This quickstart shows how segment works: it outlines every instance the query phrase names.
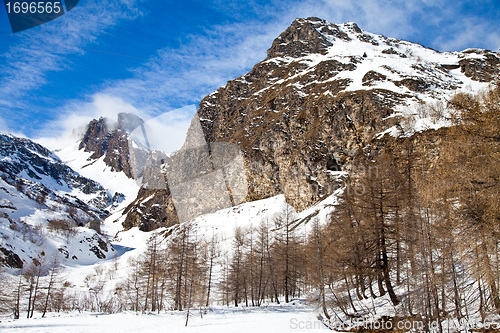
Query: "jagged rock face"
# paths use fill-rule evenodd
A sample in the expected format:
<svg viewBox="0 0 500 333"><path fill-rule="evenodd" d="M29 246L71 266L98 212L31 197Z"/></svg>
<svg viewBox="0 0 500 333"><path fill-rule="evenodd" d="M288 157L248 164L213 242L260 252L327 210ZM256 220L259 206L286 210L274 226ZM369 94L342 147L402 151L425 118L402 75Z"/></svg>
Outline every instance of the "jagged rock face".
<svg viewBox="0 0 500 333"><path fill-rule="evenodd" d="M118 121L114 128L108 128L114 125L108 125L110 121L104 118L97 120L92 120L89 124L86 132L80 144L79 149L83 149L87 152L93 152L89 159L94 160L98 159L104 156L104 162L109 166L111 166L113 171L119 172L123 172L130 178L134 178L133 171L130 160L129 133L139 126L143 124L143 120L135 115L131 114L120 113L118 116Z"/></svg>
<svg viewBox="0 0 500 333"><path fill-rule="evenodd" d="M145 163L143 174L143 184L135 201L128 206L124 212L127 216L123 224L124 228L129 229L133 227L138 227L142 231L151 231L161 227L168 227L179 223L173 200L169 189L166 182L164 169L162 171L161 164L170 162L170 158L163 153L158 151L152 151Z"/></svg>
<svg viewBox="0 0 500 333"><path fill-rule="evenodd" d="M107 142L106 138L108 134L106 123L104 118L100 118L99 120L92 120L89 124L82 140L79 146L79 150L83 149L87 152L93 152L93 155L89 158L97 159L103 156L107 150Z"/></svg>
<svg viewBox="0 0 500 333"><path fill-rule="evenodd" d="M179 222L177 216L174 204L169 190L156 190L141 188L139 192L138 197L123 213L128 215L123 225L125 229L129 229L133 227L138 227L142 231L151 231L161 227L166 227L174 225Z"/></svg>
<svg viewBox="0 0 500 333"><path fill-rule="evenodd" d="M62 202L88 212L94 218L101 219L110 213L104 210L112 203L112 199L104 188L97 182L81 176L66 165L55 155L44 147L28 139L20 138L9 135L0 134L0 175L6 182L24 184L33 196L55 196ZM59 189L67 190L74 189L92 197L86 203L69 195L60 196ZM56 188L48 184L56 183Z"/></svg>
<svg viewBox="0 0 500 333"><path fill-rule="evenodd" d="M397 108L419 98L418 94L432 93L431 88L440 87L446 90L452 90L460 85L460 81L441 68L440 63L425 63L420 59L408 59L401 46L410 43L365 33L354 22L338 26L316 18L304 20L298 19L274 42L265 61L255 66L250 73L229 83L202 101L198 113L208 142L223 141L238 143L245 156L250 187L247 200L253 200L284 193L289 203L299 210L303 210L331 192L333 180L330 171L338 166L347 168L360 149L366 146L374 135L393 125L394 119L386 120ZM364 46L360 48L359 56L352 54L327 56L339 43L348 46L357 40L367 44L365 53L372 57L381 57L384 53L401 59L378 64L362 57ZM409 66L419 75L408 76L391 64L401 62L406 58ZM468 77L475 79L482 68L474 67ZM365 89L352 90L359 76ZM316 54L324 55L318 60L313 59ZM484 62L489 64L493 61L488 58ZM438 52L427 50L430 54Z"/></svg>
<svg viewBox="0 0 500 333"><path fill-rule="evenodd" d="M300 211L310 206L332 192L338 186L334 171L348 170L361 149L367 146L375 135L394 125L399 119L396 114L424 101L445 99L459 88L468 85L461 72L468 78L478 81L488 81L499 73L498 54L486 51L480 55L465 52L442 53L408 42L364 32L354 23L336 25L317 18L298 19L273 42L266 59L257 65L247 74L234 80L202 100L197 114L207 143L226 142L238 144L244 157L248 187L247 201L257 200L283 193L290 204ZM129 206L126 227L136 226L145 223L138 212L148 212L150 220L163 227L173 222L175 211L164 209L158 215L150 214L152 205L144 203L154 197L166 207L172 207L172 200L167 191L155 193L141 191L137 202ZM189 132L186 142L190 142L196 133Z"/></svg>
<svg viewBox="0 0 500 333"><path fill-rule="evenodd" d="M329 91L336 91L335 96L323 96L313 101L315 92L309 91L304 95L288 85L269 90L261 95L262 99L252 99L235 104L240 98L234 96L235 90L232 83L227 85L225 91L218 94L216 104L212 99L201 102L203 106L199 112L201 119L210 119L201 122L208 141L224 141L237 143L241 148L246 161L249 190L247 201L252 201L284 193L289 203L299 210L304 209L332 191L334 186L330 171L339 171L339 166L347 165L373 135L392 125L392 121L383 120L390 115L396 103L404 101L404 95L382 90L341 92L338 82L324 83ZM259 120L249 127L249 119Z"/></svg>
<svg viewBox="0 0 500 333"><path fill-rule="evenodd" d="M23 261L20 258L17 254L12 251L2 247L0 247L0 267L8 267L18 269L22 269L24 265Z"/></svg>
<svg viewBox="0 0 500 333"><path fill-rule="evenodd" d="M498 70L500 65L500 57L492 52L487 50L470 49L462 52L465 54L476 54L484 57L482 58L468 58L460 60L459 63L462 73L476 81L483 82L490 82L494 80L499 78Z"/></svg>
<svg viewBox="0 0 500 333"><path fill-rule="evenodd" d="M326 24L326 21L312 17L308 22L302 22L298 20L294 21L291 26L276 39L267 53L269 58L280 56L288 56L296 58L313 53L326 54L328 49L332 44L324 35L334 36L346 40L350 40L347 34L339 30L336 26Z"/></svg>

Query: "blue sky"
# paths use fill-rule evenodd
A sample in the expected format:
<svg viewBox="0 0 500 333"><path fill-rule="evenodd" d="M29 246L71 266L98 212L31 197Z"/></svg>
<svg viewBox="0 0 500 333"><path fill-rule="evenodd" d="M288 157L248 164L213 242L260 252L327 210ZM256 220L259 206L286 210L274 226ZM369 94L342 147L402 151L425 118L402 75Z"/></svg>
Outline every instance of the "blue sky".
<svg viewBox="0 0 500 333"><path fill-rule="evenodd" d="M58 137L98 116L112 116L119 112L135 112L147 119L181 107L199 103L202 98L230 80L247 72L258 62L264 59L273 39L286 29L296 17L316 16L334 23L353 21L365 30L415 42L442 51L453 51L476 47L498 51L500 44L500 0L473 1L385 0L277 0L267 1L185 0L181 1L155 0L80 0L79 5L67 14L49 23L20 33L12 34L3 4L0 9L0 129L33 138L46 137ZM175 118L180 127L188 122L192 115L179 113Z"/></svg>

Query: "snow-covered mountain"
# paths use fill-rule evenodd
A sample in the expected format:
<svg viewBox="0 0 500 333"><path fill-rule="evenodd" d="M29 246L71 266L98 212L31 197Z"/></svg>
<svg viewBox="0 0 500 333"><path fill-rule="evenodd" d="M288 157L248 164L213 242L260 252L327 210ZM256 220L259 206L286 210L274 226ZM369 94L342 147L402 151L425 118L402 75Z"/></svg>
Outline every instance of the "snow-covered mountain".
<svg viewBox="0 0 500 333"><path fill-rule="evenodd" d="M118 120L115 124L112 119L102 118L97 120L93 120L88 124L87 129L82 139L79 143L78 149L92 154L89 158L90 161L97 160L102 157L105 163L112 168L112 171L123 172L128 178L139 178L133 172L133 168L130 159L129 134L135 129L145 123L142 119L133 114L119 113Z"/></svg>
<svg viewBox="0 0 500 333"><path fill-rule="evenodd" d="M178 210L174 197L179 185L186 184L184 192L196 191L198 196L184 198L199 205L218 199L210 187L217 186L229 192L225 209L210 215L233 231L234 226L225 212L233 211L228 207L247 202L252 212L260 206L260 200L287 201L298 213L297 225L316 216L335 200L332 196L341 185L345 171L349 171L359 151L372 143L374 139L385 133L396 135L403 129L402 123L412 118L413 131L447 126L444 116L419 113L420 103L443 103L458 91L480 91L498 76L500 60L499 54L485 50L469 49L462 52L441 53L416 44L366 32L353 23L338 25L316 18L298 19L273 42L267 57L249 72L204 98L181 151L172 155L148 150L132 140L131 133L145 122L132 114L120 114L117 121L101 118L90 122L81 140L52 153L28 140L4 136L5 145L2 168L4 189L2 208L11 220L37 215L43 206L62 200L67 205L76 206L80 218L94 214L96 219L104 217L107 210L115 214L107 219L107 228L114 235L122 230L121 223L127 229L138 227L144 232L179 223ZM177 176L187 183L169 182L170 171L177 166L182 170ZM188 170L183 162L189 161L197 167ZM272 215L271 210L264 204L262 209ZM201 183L207 191L198 191ZM202 216L195 220L204 225ZM202 210L214 213L218 209Z"/></svg>
<svg viewBox="0 0 500 333"><path fill-rule="evenodd" d="M68 146L57 149L54 152L62 161L80 174L97 182L113 193L116 205L112 210L124 208L136 197L142 177L143 168L149 154L148 149L135 148L132 143L131 132L140 125L144 123L142 119L132 114L119 113L117 120L105 118L95 119L88 124L82 138Z"/></svg>
<svg viewBox="0 0 500 333"><path fill-rule="evenodd" d="M360 150L369 145L377 134L390 133L395 135L403 130L420 130L448 125L444 114L421 112L421 104L445 104L457 91L477 92L488 87L489 83L499 76L500 54L486 50L470 49L460 52L439 52L417 44L363 31L354 23L335 24L316 18L295 20L273 43L266 59L259 63L248 73L228 83L203 99L186 140L186 149L175 158L166 160L166 170L179 163L185 169L187 161L191 169L190 181L204 182L208 174L214 175L202 191L192 184L182 191L203 192L198 197L194 193L190 200L200 205L210 201L221 182L216 173L220 170L227 176L227 170L210 165L204 166L205 161L217 161L214 145L228 143L237 146L243 159L244 171L238 176L247 187L242 202L250 202L283 194L288 202L300 212L331 195L339 186L336 171L349 171ZM158 189L142 188L136 201L125 210L126 219L124 224L126 228L137 226L146 231L175 224L178 213L172 187Z"/></svg>
<svg viewBox="0 0 500 333"><path fill-rule="evenodd" d="M357 172L355 164L361 154L367 156L399 144L398 137L411 139L416 156L424 150L439 155L436 142L445 135L449 124L444 105L456 92L479 92L497 79L500 72L500 54L485 50L471 49L460 52L441 53L416 44L366 32L353 23L335 24L316 18L298 19L273 42L266 58L249 72L204 98L192 123L183 147L173 154L153 150L133 138L133 131L144 132L143 143L147 141L142 119L130 114L118 114L118 121L102 118L91 121L80 139L67 147L51 151L29 140L6 134L0 135L0 266L10 267L12 272L48 259L51 253L60 253L65 260L65 279L71 292L81 293L80 301L94 295L96 304L107 298L110 304L119 303L114 297L127 283L135 287L127 292L139 298L139 290L130 278L139 271L139 262L156 259L156 235L171 254L170 242L183 226L193 227L193 236L206 248L197 253L201 258L212 241L215 267L210 267L210 277L214 282L211 299L221 300L228 291L228 280L238 227L249 235L250 248L257 242L253 233L265 224L267 242L278 242L286 225L305 244L316 222L325 225L339 206L346 179ZM396 315L389 296L363 299L357 297L362 307L377 309L373 316ZM433 106L434 113L420 106L425 103ZM149 288L149 274L142 284ZM147 299L150 289L141 289Z"/></svg>
<svg viewBox="0 0 500 333"><path fill-rule="evenodd" d="M50 253L57 249L67 258L83 263L91 263L104 258L115 251L111 245L98 234L100 222L109 215L108 209L112 207L117 196L107 190L95 181L82 176L63 163L56 155L40 145L28 139L20 138L7 134L0 134L0 231L2 235L0 242L0 260L3 265L15 268L20 268L43 253ZM82 227L90 225L94 230Z"/></svg>
<svg viewBox="0 0 500 333"><path fill-rule="evenodd" d="M82 176L63 163L56 155L40 145L28 139L19 138L6 134L0 134L0 166L3 181L17 187L19 192L23 193L29 198L36 201L41 205L48 199L54 201L58 200L65 204L71 204L80 210L85 211L89 219L103 218L109 213L104 210L113 204L113 195L95 181ZM18 214L27 214L19 211L11 216L17 218L22 217Z"/></svg>

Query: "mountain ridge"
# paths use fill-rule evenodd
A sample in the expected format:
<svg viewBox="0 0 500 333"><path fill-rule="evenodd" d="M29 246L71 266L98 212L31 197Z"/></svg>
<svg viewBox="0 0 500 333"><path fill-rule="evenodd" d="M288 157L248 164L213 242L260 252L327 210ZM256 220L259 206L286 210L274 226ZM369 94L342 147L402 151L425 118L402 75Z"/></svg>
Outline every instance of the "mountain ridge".
<svg viewBox="0 0 500 333"><path fill-rule="evenodd" d="M82 176L63 163L59 157L44 147L26 138L18 138L9 134L0 134L0 266L18 269L30 264L50 253L59 252L67 259L83 263L93 262L105 258L114 252L112 245L100 235L100 223L111 213L107 210L118 200L97 182Z"/></svg>
<svg viewBox="0 0 500 333"><path fill-rule="evenodd" d="M333 192L339 184L332 171L349 171L352 162L358 154L377 134L385 131L396 132L406 118L413 117L420 128L437 128L447 125L443 119L418 116L418 106L424 103L445 103L450 96L470 86L473 91L483 89L498 76L499 54L487 50L469 49L462 52L439 52L414 43L365 32L352 22L338 25L317 18L297 19L272 43L266 59L254 66L250 72L229 82L202 100L195 118L199 120L207 143L226 142L237 144L243 153L249 187L245 202L259 200L283 193L290 204L300 212ZM137 200L127 208L126 228L137 226L146 231L176 223L175 206L168 189L159 191L141 189ZM190 136L197 135L191 129L185 141L190 142ZM158 209L158 205L169 208Z"/></svg>

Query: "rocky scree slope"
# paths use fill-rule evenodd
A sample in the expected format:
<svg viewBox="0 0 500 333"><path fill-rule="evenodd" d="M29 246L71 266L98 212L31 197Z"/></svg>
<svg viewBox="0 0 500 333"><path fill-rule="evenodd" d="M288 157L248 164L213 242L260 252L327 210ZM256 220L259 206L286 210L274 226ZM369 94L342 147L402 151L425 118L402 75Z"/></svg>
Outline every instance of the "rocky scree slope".
<svg viewBox="0 0 500 333"><path fill-rule="evenodd" d="M272 43L265 60L259 63L248 73L228 83L202 100L197 115L207 142L226 142L238 144L244 156L248 189L247 202L284 194L288 203L300 212L329 195L339 186L338 171L349 171L359 151L369 144L375 135L396 126L405 117L419 118L416 111L423 102L444 102L457 92L463 90L481 90L498 77L500 65L500 54L485 50L471 49L460 52L439 52L417 44L362 31L355 23L333 24L318 18L298 19ZM178 223L175 209L169 189L156 190L142 187L137 198L125 211L126 219L123 225L127 228L137 226L146 231ZM442 126L439 119L421 119L420 123L431 122L436 128ZM189 131L187 141L196 133Z"/></svg>

